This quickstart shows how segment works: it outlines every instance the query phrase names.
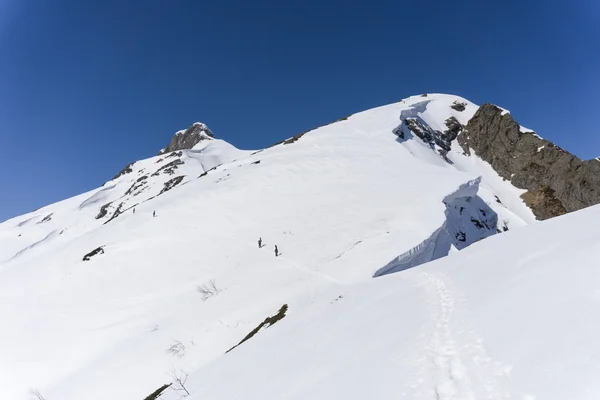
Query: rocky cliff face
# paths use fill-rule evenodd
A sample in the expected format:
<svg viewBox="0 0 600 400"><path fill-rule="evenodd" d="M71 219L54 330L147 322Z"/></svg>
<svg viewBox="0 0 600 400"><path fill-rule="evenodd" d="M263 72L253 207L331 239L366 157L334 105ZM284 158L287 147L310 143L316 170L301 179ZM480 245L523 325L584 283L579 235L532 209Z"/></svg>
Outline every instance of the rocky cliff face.
<svg viewBox="0 0 600 400"><path fill-rule="evenodd" d="M596 159L584 161L530 131L524 129L506 112L493 104L484 104L478 110L458 137L458 141L465 153L470 154L470 149L474 150L479 157L491 164L498 174L516 186L528 191L522 197L538 219L546 219L583 208L600 202L600 162Z"/></svg>
<svg viewBox="0 0 600 400"><path fill-rule="evenodd" d="M204 124L199 122L198 121L185 130L179 131L172 137L171 141L167 147L159 152L159 155L179 150L190 149L203 140L211 140L214 136L213 132Z"/></svg>

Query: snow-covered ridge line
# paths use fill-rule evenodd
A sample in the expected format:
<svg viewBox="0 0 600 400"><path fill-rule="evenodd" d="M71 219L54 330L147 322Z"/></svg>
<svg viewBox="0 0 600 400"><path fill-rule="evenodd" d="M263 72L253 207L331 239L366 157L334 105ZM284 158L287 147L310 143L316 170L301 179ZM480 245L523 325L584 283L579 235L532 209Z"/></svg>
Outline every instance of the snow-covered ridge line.
<svg viewBox="0 0 600 400"><path fill-rule="evenodd" d="M469 157L453 145L445 161L430 143L412 136L401 141L393 133L403 116L412 115L432 131L444 132L449 118L466 125L478 106L456 96L429 94L355 114L345 120L312 130L310 134L293 136L282 145L249 154L218 139L203 140L187 148L132 163L123 173L102 187L0 225L0 260L6 260L25 248L22 255L0 265L0 321L11 321L0 329L0 397L15 400L29 400L28 390L33 387L50 400L121 400L142 399L172 379L172 368L192 374L198 368L222 361L235 363L257 345L265 357L272 350L271 337L297 321L310 305L337 308L349 300L360 306L363 300L346 296L357 282L377 285L389 278L373 280L373 274L401 254L408 252L414 266L419 255L424 263L445 248L459 248L491 233L495 214L515 228L529 223L518 191L475 156ZM292 310L284 321L254 337L227 356L223 354L284 303ZM363 386L369 391L406 374L391 368L392 376ZM206 300L198 293L198 288L215 281L217 294ZM349 398L353 396L312 396L310 390L318 379L310 382L305 398ZM199 398L260 398L253 395L212 395ZM237 388L245 389L247 372L235 375ZM272 398L289 398L289 386L279 393L274 386ZM190 388L193 397L208 386L200 374L199 388ZM332 362L354 357L345 348ZM180 399L170 388L160 399ZM394 308L379 307L388 315L394 315ZM368 379L360 362L355 370ZM349 371L341 364L335 367L341 374ZM416 324L402 332L419 332ZM288 342L306 338L286 336ZM390 398L387 394L361 398ZM376 318L371 328L382 329ZM344 381L359 382L358 375ZM275 244L282 253L274 256ZM317 365L302 359L303 365ZM261 236L263 247L256 245Z"/></svg>

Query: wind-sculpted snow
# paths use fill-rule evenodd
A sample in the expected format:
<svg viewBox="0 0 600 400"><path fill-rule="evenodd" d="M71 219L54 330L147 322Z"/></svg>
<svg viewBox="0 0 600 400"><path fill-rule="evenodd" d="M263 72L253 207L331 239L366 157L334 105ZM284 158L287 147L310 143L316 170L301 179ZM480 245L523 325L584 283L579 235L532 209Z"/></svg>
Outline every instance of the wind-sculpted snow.
<svg viewBox="0 0 600 400"><path fill-rule="evenodd" d="M38 216L34 216L29 218L21 222L19 222L17 226L19 227L23 227L29 224L34 223L32 222L38 218Z"/></svg>
<svg viewBox="0 0 600 400"><path fill-rule="evenodd" d="M477 178L462 185L454 192L444 198L443 202L446 207L444 224L429 237L413 248L402 254L377 271L373 277L377 277L405 270L447 256L453 245L456 249L461 250L475 242L501 231L497 228L498 216L477 194L481 178Z"/></svg>
<svg viewBox="0 0 600 400"><path fill-rule="evenodd" d="M113 184L114 185L108 185L102 188L87 199L80 204L79 209L82 209L89 206L100 203L105 203L110 196L109 192L117 186Z"/></svg>
<svg viewBox="0 0 600 400"><path fill-rule="evenodd" d="M36 242L17 252L11 259L13 259L19 257L28 252L46 243L51 240L55 237L60 234L57 230L54 230L49 233L42 239Z"/></svg>
<svg viewBox="0 0 600 400"><path fill-rule="evenodd" d="M196 149L196 147L186 153L188 157L196 160L201 164L204 171L203 172L207 171L224 163L232 161L238 158L242 158L250 153L248 152L241 151L225 141L214 139L205 146Z"/></svg>

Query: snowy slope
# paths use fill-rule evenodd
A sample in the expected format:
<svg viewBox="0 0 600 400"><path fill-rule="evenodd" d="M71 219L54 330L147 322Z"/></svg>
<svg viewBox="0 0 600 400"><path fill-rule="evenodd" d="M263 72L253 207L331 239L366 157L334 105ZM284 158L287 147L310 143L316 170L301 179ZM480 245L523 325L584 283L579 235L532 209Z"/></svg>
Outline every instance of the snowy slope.
<svg viewBox="0 0 600 400"><path fill-rule="evenodd" d="M336 288L325 292L302 310L290 310L288 317L250 341L205 367L191 372L186 386L192 394L189 399L389 399L600 399L600 343L597 338L600 327L600 271L597 267L600 249L595 221L600 221L600 206L590 208L477 243L460 253L407 271L344 288ZM177 399L177 391L167 390L163 399Z"/></svg>
<svg viewBox="0 0 600 400"><path fill-rule="evenodd" d="M30 259L39 253L44 254L43 248L48 248L50 242L55 241L66 243L110 220L116 218L122 213L151 200L178 185L182 185L197 178L201 174L223 163L247 156L250 152L237 149L227 142L215 138L201 142L191 150L183 150L135 162L127 166L114 178L106 183L100 188L52 205L40 209L2 224L3 228L10 228L17 219L16 230L0 229L0 239L2 243L0 250L0 261L17 259L21 261Z"/></svg>
<svg viewBox="0 0 600 400"><path fill-rule="evenodd" d="M289 318L324 298L380 274L397 271L450 254L497 232L524 226L535 220L518 196L522 193L475 156L467 157L456 145L442 155L438 145L421 139L405 128L413 117L426 129L444 131L450 116L465 125L478 106L450 94L410 97L398 103L366 111L257 152L245 152L217 139L202 141L196 147L138 161L98 189L0 224L0 319L7 322L0 331L0 393L8 399L28 399L30 388L38 389L46 399L142 399L171 378L170 369L193 371L222 357L264 318L275 313L284 303L289 305ZM196 289L213 281L221 292L206 300ZM101 246L104 252L84 262L82 257ZM283 254L275 259L272 249L276 243ZM261 236L267 246L259 250L255 241ZM463 110L452 108L457 102L465 105Z"/></svg>

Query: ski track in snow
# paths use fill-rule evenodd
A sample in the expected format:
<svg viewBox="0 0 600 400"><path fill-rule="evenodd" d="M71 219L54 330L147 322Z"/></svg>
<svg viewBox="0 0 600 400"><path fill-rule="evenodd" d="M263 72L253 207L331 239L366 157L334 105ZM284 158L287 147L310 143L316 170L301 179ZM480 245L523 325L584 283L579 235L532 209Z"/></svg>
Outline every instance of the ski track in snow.
<svg viewBox="0 0 600 400"><path fill-rule="evenodd" d="M470 325L463 322L458 325L455 321L466 312L459 306L466 303L462 295L456 292L447 282L448 278L438 274L423 272L418 275L418 283L427 291L432 311L433 330L429 335L422 353L426 354L427 366L423 367L420 382L426 382L425 376L429 377L430 381L432 398L438 400L475 400L479 399L496 400L508 400L512 398L506 384L509 369L494 361L487 355L481 339L471 330L465 329ZM455 325L462 326L461 330L457 331Z"/></svg>

